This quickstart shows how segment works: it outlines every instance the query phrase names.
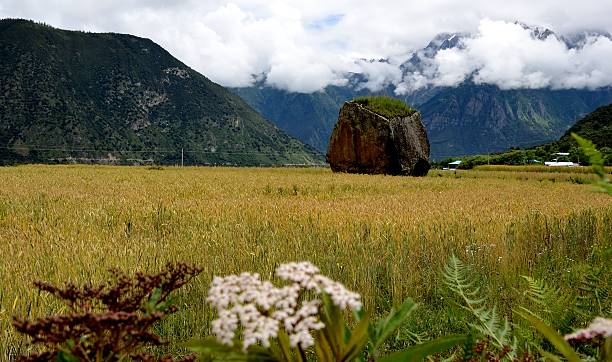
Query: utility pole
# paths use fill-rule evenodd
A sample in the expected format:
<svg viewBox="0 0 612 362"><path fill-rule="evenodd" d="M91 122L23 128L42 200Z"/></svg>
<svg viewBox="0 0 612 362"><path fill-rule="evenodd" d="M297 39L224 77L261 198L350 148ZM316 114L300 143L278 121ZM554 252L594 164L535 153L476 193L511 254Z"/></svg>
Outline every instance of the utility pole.
<svg viewBox="0 0 612 362"><path fill-rule="evenodd" d="M181 148L181 167L185 166L184 165L184 150L185 149Z"/></svg>

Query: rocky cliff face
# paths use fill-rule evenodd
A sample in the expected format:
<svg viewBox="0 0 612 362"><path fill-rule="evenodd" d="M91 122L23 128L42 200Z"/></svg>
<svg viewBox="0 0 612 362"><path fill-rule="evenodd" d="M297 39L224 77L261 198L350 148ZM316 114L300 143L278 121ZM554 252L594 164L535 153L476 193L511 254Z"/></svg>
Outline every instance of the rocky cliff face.
<svg viewBox="0 0 612 362"><path fill-rule="evenodd" d="M341 110L330 140L327 156L327 160L334 172L402 175L421 176L426 175L430 167L428 159L429 155L429 144L426 132L418 112L406 117L396 117L388 119L353 102L346 102Z"/></svg>

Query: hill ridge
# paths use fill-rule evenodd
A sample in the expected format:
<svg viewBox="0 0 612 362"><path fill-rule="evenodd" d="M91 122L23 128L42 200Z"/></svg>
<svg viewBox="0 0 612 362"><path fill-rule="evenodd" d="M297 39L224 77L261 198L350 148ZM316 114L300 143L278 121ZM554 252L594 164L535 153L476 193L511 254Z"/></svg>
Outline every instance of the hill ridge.
<svg viewBox="0 0 612 362"><path fill-rule="evenodd" d="M241 99L178 60L152 40L128 34L87 32L57 29L50 26L20 19L0 19L0 158L1 162L53 162L80 159L102 159L111 162L133 159L152 159L157 163L179 163L181 149L190 151L184 155L188 164L226 164L249 165L299 163L321 163L322 157L316 150L287 135L277 127L263 118ZM53 148L83 151L58 151ZM121 152L105 154L108 150ZM176 150L171 153L160 150Z"/></svg>

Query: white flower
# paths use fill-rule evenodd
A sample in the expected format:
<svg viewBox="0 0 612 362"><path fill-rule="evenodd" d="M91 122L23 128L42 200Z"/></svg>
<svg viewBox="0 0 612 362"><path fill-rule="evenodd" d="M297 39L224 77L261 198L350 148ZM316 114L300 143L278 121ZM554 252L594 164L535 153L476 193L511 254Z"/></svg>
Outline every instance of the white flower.
<svg viewBox="0 0 612 362"><path fill-rule="evenodd" d="M235 332L238 327L238 318L235 314L228 310L223 310L219 312L219 318L212 322L212 331L217 337L221 343L228 345L232 345L232 341L235 335Z"/></svg>
<svg viewBox="0 0 612 362"><path fill-rule="evenodd" d="M292 316L285 319L284 322L285 329L289 335L290 339L290 345L295 348L298 344L303 348L307 348L314 345L314 339L310 333L310 331L323 329L325 325L317 319L318 316L320 301L315 299L304 303L300 309Z"/></svg>
<svg viewBox="0 0 612 362"><path fill-rule="evenodd" d="M295 346L299 345L304 349L314 345L314 339L311 334L304 330L301 330L296 333L292 334L289 336L290 344L292 347L297 347Z"/></svg>
<svg viewBox="0 0 612 362"><path fill-rule="evenodd" d="M332 280L324 276L318 276L315 278L320 289L329 295L335 305L342 309L344 309L348 307L353 310L360 310L362 306L360 296L359 294L352 292L347 289L340 283Z"/></svg>
<svg viewBox="0 0 612 362"><path fill-rule="evenodd" d="M297 283L304 288L308 290L313 290L319 294L323 291L329 295L335 305L343 309L348 307L354 310L360 310L362 306L359 294L352 292L345 288L341 283L334 281L327 277L319 274L319 268L308 262L281 264L276 270L276 276L284 280L288 280Z"/></svg>
<svg viewBox="0 0 612 362"><path fill-rule="evenodd" d="M341 284L322 275L317 267L308 262L295 262L280 265L276 270L276 276L293 284L278 288L268 281L262 281L259 274L243 273L238 276L214 277L207 299L217 310L218 318L212 322L212 331L223 344L232 345L240 326L242 333L242 346L245 351L252 345L259 343L265 347L270 347L270 338L277 338L280 327L284 328L289 337L291 346L307 348L315 344L311 332L326 327L318 318L320 304L320 299L304 300L302 291L313 291L318 294L325 293L329 295L333 303L342 309L349 308L356 310L362 308L359 294L350 291Z"/></svg>
<svg viewBox="0 0 612 362"><path fill-rule="evenodd" d="M309 262L293 262L291 263L281 264L276 270L276 276L283 280L291 281L299 284L303 287L305 287L308 289L312 289L305 286L311 281L313 277L319 273L319 269L315 266Z"/></svg>
<svg viewBox="0 0 612 362"><path fill-rule="evenodd" d="M270 347L269 339L278 336L279 322L262 314L252 303L244 306L236 306L235 309L237 310L240 320L240 322L244 329L243 332L243 349L246 350L251 345L260 342L266 347Z"/></svg>

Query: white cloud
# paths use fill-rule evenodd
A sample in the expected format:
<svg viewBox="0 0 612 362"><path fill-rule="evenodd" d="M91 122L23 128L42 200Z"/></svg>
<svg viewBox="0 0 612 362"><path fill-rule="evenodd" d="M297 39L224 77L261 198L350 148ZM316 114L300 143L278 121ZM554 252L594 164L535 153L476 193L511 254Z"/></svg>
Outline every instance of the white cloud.
<svg viewBox="0 0 612 362"><path fill-rule="evenodd" d="M372 91L378 91L384 88L385 86L396 83L398 79L401 79L401 75L400 64L393 59L389 60L374 60L370 61L364 60L359 60L355 63L355 67L352 71L355 73L363 74L367 79L360 87L368 89Z"/></svg>
<svg viewBox="0 0 612 362"><path fill-rule="evenodd" d="M595 88L612 85L612 64L608 60L612 55L612 41L604 36L588 37L581 48L569 48L563 40L553 35L540 40L532 35L531 31L516 23L502 21L482 20L476 34L462 41L463 46L439 51L433 59L426 59L424 71L407 75L397 92L405 92L427 86L455 86L469 78L476 83L494 84L503 89L528 88L540 88L549 87L554 89L577 88Z"/></svg>
<svg viewBox="0 0 612 362"><path fill-rule="evenodd" d="M306 50L293 49L292 54L278 54L271 59L271 65L267 77L267 83L272 86L294 92L301 92L308 93L318 91L330 84L338 83L340 80L335 74L332 68L328 65L316 59L311 58L311 53Z"/></svg>
<svg viewBox="0 0 612 362"><path fill-rule="evenodd" d="M311 92L330 84L343 83L348 72L365 72L369 77L367 88L378 89L386 84L400 82L399 64L412 50L421 48L439 32L471 32L479 35L466 41L466 49L440 52L427 71L406 77L398 90L434 85L454 85L474 73L476 81L497 84L503 87L596 87L610 84L610 41L606 39L593 39L580 51L567 50L558 42L536 42L526 37L523 31L512 24L515 19L548 27L562 33L583 29L598 29L612 31L609 15L612 11L612 2L597 0L542 0L535 2L531 0L430 0L426 2L413 0L383 0L376 2L369 0L235 0L230 2L219 0L84 0L77 2L70 0L46 0L43 7L40 0L1 0L0 17L22 17L46 22L56 27L81 30L123 32L153 39L182 61L217 82L227 86L246 86L265 73L269 84L294 91ZM390 59L389 63L354 62L361 59ZM498 21L483 21L484 17Z"/></svg>

